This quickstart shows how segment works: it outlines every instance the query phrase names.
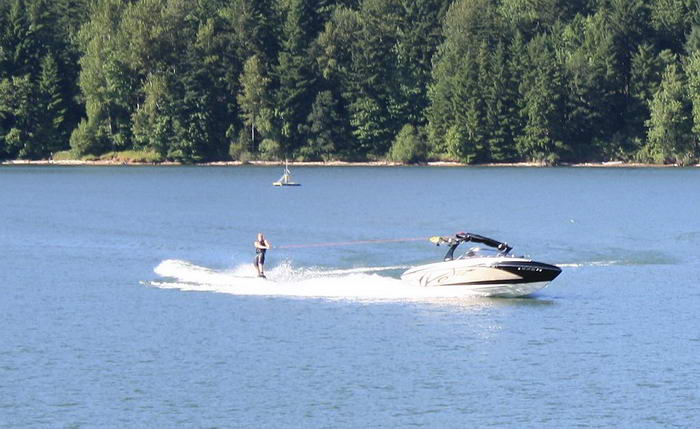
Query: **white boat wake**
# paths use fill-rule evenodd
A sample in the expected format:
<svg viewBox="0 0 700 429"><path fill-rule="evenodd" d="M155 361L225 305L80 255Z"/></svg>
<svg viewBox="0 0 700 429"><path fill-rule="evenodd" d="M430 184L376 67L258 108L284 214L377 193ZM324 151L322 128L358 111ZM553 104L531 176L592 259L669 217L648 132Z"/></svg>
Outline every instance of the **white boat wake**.
<svg viewBox="0 0 700 429"><path fill-rule="evenodd" d="M360 267L345 269L297 268L288 263L283 263L267 270L268 280L257 278L253 264L242 264L233 269L219 270L205 267L181 260L168 259L161 262L153 271L162 278L142 283L150 286L163 289L176 289L184 291L214 292L243 296L256 296L314 298L365 301L414 301L464 304L466 299L470 299L474 302L485 302L481 296L467 293L462 289L446 287L424 287L381 274L389 270L404 271L409 266ZM575 269L583 267L605 267L617 265L625 265L623 261L606 260L581 263L562 263L557 265L563 268Z"/></svg>
<svg viewBox="0 0 700 429"><path fill-rule="evenodd" d="M450 288L429 288L413 285L396 278L380 275L376 273L391 270L404 270L406 266L366 267L347 269L326 270L318 268L293 268L290 264L285 263L266 270L268 280L257 278L255 270L251 264L241 265L231 270L217 270L204 267L180 260L164 260L153 271L164 279L147 282L148 285L159 288L222 293L244 296L265 296L332 299L367 301L435 301L452 300L456 298L478 298Z"/></svg>

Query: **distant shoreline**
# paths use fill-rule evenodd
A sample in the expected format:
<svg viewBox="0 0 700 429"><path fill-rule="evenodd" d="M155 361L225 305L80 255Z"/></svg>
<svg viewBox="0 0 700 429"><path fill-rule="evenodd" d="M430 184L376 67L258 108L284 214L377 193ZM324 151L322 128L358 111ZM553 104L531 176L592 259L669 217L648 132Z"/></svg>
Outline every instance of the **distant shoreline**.
<svg viewBox="0 0 700 429"><path fill-rule="evenodd" d="M553 166L535 162L499 163L469 164L447 161L438 161L413 164L407 164L383 161L354 162L338 161L290 161L288 165L301 167L305 166L322 167L394 167L409 166L426 167L532 167L546 168L555 167L596 168L669 168L700 167L700 164L681 166L674 164L655 164L617 161L601 162L564 163ZM0 162L1 166L25 166L29 165L44 166L179 166L187 165L202 166L283 166L284 161L251 161L247 162L235 161L222 161L188 164L170 161L158 162L143 162L112 160L7 160Z"/></svg>

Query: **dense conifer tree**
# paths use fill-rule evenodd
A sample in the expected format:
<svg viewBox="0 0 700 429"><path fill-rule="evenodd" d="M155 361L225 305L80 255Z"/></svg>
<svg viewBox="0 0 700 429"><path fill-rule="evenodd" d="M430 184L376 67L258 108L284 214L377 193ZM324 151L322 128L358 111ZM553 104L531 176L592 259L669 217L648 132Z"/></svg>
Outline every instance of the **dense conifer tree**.
<svg viewBox="0 0 700 429"><path fill-rule="evenodd" d="M638 47L636 54L632 55L630 77L630 100L626 114L626 132L629 142L626 152L632 154L640 150L646 136L645 122L649 115L649 106L658 87L663 69L661 60L649 44L643 44Z"/></svg>
<svg viewBox="0 0 700 429"><path fill-rule="evenodd" d="M512 78L509 72L505 47L503 43L499 43L494 50L489 59L490 79L486 79L482 88L485 104L485 121L489 130L489 134L486 142L489 152L488 159L498 162L503 162L515 159L515 153L513 135L516 130L516 123L508 106L516 105L516 92L510 84Z"/></svg>
<svg viewBox="0 0 700 429"><path fill-rule="evenodd" d="M255 55L266 68L276 59L278 53L280 32L280 12L277 7L274 0L233 0L219 12L231 29L230 37L228 41L234 49L238 58L249 58Z"/></svg>
<svg viewBox="0 0 700 429"><path fill-rule="evenodd" d="M309 53L311 44L320 28L314 0L289 0L279 56L278 66L275 71L279 84L276 97L277 113L282 141L282 149L285 154L291 155L302 145L305 138L303 133L302 126L311 109L311 105L317 84L317 77L314 72L314 65Z"/></svg>
<svg viewBox="0 0 700 429"><path fill-rule="evenodd" d="M517 150L525 160L552 163L559 161L561 157L566 155L567 146L564 140L564 119L565 114L564 101L563 75L562 70L551 49L551 45L547 36L537 36L527 46L527 70L520 88L522 103L521 113L525 121L524 127L521 134L516 139Z"/></svg>
<svg viewBox="0 0 700 429"><path fill-rule="evenodd" d="M344 159L347 155L343 152L347 150L348 133L346 123L343 119L343 113L337 100L331 91L326 90L318 93L312 107L311 112L307 118L304 132L308 139L306 144L300 150L301 157L306 160L329 160L339 156Z"/></svg>
<svg viewBox="0 0 700 429"><path fill-rule="evenodd" d="M39 104L38 102L39 113L37 125L36 137L41 148L35 155L39 157L47 157L64 148L67 135L63 126L65 121L65 104L62 98L60 77L56 61L51 54L47 54L41 64L41 71L38 84L39 94Z"/></svg>
<svg viewBox="0 0 700 429"><path fill-rule="evenodd" d="M692 131L693 135L692 139L695 146L694 150L697 150L697 146L700 141L700 52L696 51L691 54L686 67L686 72L688 84L688 92L689 98L692 108Z"/></svg>
<svg viewBox="0 0 700 429"><path fill-rule="evenodd" d="M101 0L94 6L90 21L83 26L78 35L81 49L84 53L81 59L80 87L85 98L86 117L73 132L70 142L72 149L78 154L99 154L121 146L117 143L127 139L123 133L127 130L130 119L128 113L124 112L125 96L131 93L131 76L124 63L129 58L120 58L117 50L119 25L123 17L124 4L119 0Z"/></svg>
<svg viewBox="0 0 700 429"><path fill-rule="evenodd" d="M240 92L237 98L241 110L241 114L243 121L250 133L250 140L253 146L251 147L242 147L238 150L243 151L256 152L256 129L258 132L258 139L264 138L271 131L272 109L271 111L272 102L269 92L270 79L266 76L262 62L255 54L246 61L243 72L241 76L241 87Z"/></svg>
<svg viewBox="0 0 700 429"><path fill-rule="evenodd" d="M687 163L694 157L695 140L692 134L692 107L684 89L685 81L682 72L676 64L671 64L666 67L659 89L654 96L650 106L651 116L647 122L648 132L648 142L641 155L648 160L659 163L664 162L673 162L683 164Z"/></svg>
<svg viewBox="0 0 700 429"><path fill-rule="evenodd" d="M424 113L429 104L427 90L430 80L432 67L431 60L442 38L439 26L435 25L443 20L450 2L443 0L400 0L397 6L397 31L395 51L396 63L395 85L397 89L397 104L402 107L396 123L409 123L415 125L425 125Z"/></svg>
<svg viewBox="0 0 700 429"><path fill-rule="evenodd" d="M18 76L35 73L37 64L36 59L36 42L33 36L27 6L25 0L13 0L7 12L8 14L5 20L5 27L3 32L2 41L3 50L5 54L6 61L4 65L6 73L13 76Z"/></svg>

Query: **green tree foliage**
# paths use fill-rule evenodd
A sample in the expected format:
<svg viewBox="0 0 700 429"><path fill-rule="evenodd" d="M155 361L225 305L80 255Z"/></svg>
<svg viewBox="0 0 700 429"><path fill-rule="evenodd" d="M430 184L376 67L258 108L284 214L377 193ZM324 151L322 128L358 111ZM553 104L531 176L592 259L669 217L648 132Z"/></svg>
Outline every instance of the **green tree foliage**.
<svg viewBox="0 0 700 429"><path fill-rule="evenodd" d="M656 163L670 162L686 164L695 156L696 141L692 133L692 106L684 89L685 81L683 74L676 64L670 64L664 72L661 84L650 105L651 117L647 122L648 132L648 142L641 153L643 157Z"/></svg>
<svg viewBox="0 0 700 429"><path fill-rule="evenodd" d="M688 94L692 109L692 125L693 139L696 143L700 141L700 52L696 51L690 56L687 66L686 71L688 87Z"/></svg>
<svg viewBox="0 0 700 429"><path fill-rule="evenodd" d="M331 91L323 91L318 93L312 106L312 110L307 119L304 132L308 137L307 144L300 149L300 156L306 160L330 160L335 157L346 158L350 155L347 153L348 129L343 117L343 113L337 100Z"/></svg>
<svg viewBox="0 0 700 429"><path fill-rule="evenodd" d="M527 45L528 58L528 70L520 87L521 99L521 114L525 120L525 124L521 134L516 139L516 148L523 159L530 161L539 161L553 163L559 161L567 148L564 140L564 91L562 70L555 57L547 36L538 36Z"/></svg>
<svg viewBox="0 0 700 429"><path fill-rule="evenodd" d="M233 0L219 11L219 15L223 18L231 30L228 42L234 47L237 58L248 58L255 56L264 64L269 64L277 55L279 48L279 44L281 21L281 16L274 0Z"/></svg>
<svg viewBox="0 0 700 429"><path fill-rule="evenodd" d="M697 2L693 0L656 0L650 3L651 15L651 25L657 32L661 49L669 49L676 53L682 52L685 42L685 38L692 23L693 16L697 7Z"/></svg>
<svg viewBox="0 0 700 429"><path fill-rule="evenodd" d="M346 121L355 141L353 158L363 158L372 150L373 144L379 137L380 107L377 102L364 91L366 79L363 52L365 45L362 40L366 35L362 15L359 11L345 8L338 8L333 14L317 40L318 52L318 64L325 86L338 91L342 97L342 104L347 114Z"/></svg>
<svg viewBox="0 0 700 429"><path fill-rule="evenodd" d="M438 50L433 72L433 82L428 93L432 104L427 109L429 142L434 153L445 153L450 157L470 162L484 158L486 142L485 138L489 130L484 130L485 112L485 100L491 102L491 120L495 121L498 114L496 104L504 100L496 99L504 95L499 87L503 82L495 82L488 76L491 62L491 47L497 44L501 36L502 24L497 14L495 2L488 0L462 0L452 4L447 14L444 33L444 41ZM492 98L483 97L481 85L485 84L493 88ZM446 136L456 122L460 131L452 131L449 145ZM503 63L495 65L500 70ZM501 47L498 55L504 55ZM461 138L455 138L458 133ZM503 57L497 61L504 61Z"/></svg>
<svg viewBox="0 0 700 429"><path fill-rule="evenodd" d="M167 154L170 147L174 145L174 139L180 130L181 125L173 121L173 117L176 113L177 102L172 91L172 84L168 79L168 75L150 75L144 86L144 101L134 113L133 118L133 131L136 148L152 150L160 154Z"/></svg>
<svg viewBox="0 0 700 429"><path fill-rule="evenodd" d="M269 92L270 79L265 74L262 63L258 57L254 55L246 61L241 78L241 87L240 92L237 98L241 111L241 115L244 123L250 130L250 140L253 146L247 148L243 147L240 149L255 152L256 130L258 130L262 137L270 133L271 129L272 111L271 112L272 101Z"/></svg>
<svg viewBox="0 0 700 429"><path fill-rule="evenodd" d="M9 158L34 158L38 156L40 151L35 132L35 122L38 118L39 111L33 101L35 97L33 93L34 89L29 75L25 74L21 77L14 77L0 81L0 116L6 124L6 133L4 137L4 151Z"/></svg>
<svg viewBox="0 0 700 429"><path fill-rule="evenodd" d="M85 5L78 1L59 0L55 2L44 0L12 0L0 4L0 79L6 92L0 103L3 107L4 113L0 115L0 157L46 158L54 152L67 147L67 136L74 127L81 110L75 98L77 92L76 79L78 67L72 38L80 19L76 11Z"/></svg>
<svg viewBox="0 0 700 429"><path fill-rule="evenodd" d="M34 29L31 22L26 2L23 0L14 0L6 12L5 25L3 33L2 42L5 60L3 65L4 70L7 74L16 76L35 73L35 66L38 62L38 41L34 36Z"/></svg>
<svg viewBox="0 0 700 429"><path fill-rule="evenodd" d="M630 84L630 100L627 107L626 122L627 127L626 134L630 142L625 152L633 154L639 151L646 138L646 130L645 121L650 117L649 106L658 88L664 67L661 58L654 52L652 44L641 44L634 54L631 61Z"/></svg>
<svg viewBox="0 0 700 429"><path fill-rule="evenodd" d="M509 68L506 47L500 42L486 60L488 63L484 69L486 72L482 77L485 105L485 127L488 131L486 138L486 145L489 151L488 159L498 162L511 161L515 159L514 140L514 135L517 131L518 116L510 106L515 106L517 101L517 89L512 83L513 79L512 72Z"/></svg>
<svg viewBox="0 0 700 429"><path fill-rule="evenodd" d="M42 158L69 147L78 155L97 155L116 150L150 150L167 159L189 162L235 158L351 159L452 159L470 163L514 161L563 162L642 159L685 163L698 157L698 61L694 56L700 49L700 2L687 0L197 0L8 0L0 3L0 158ZM410 156L415 145L421 156Z"/></svg>
<svg viewBox="0 0 700 429"><path fill-rule="evenodd" d="M54 152L63 148L62 134L63 129L64 113L59 84L59 79L55 62L51 56L47 56L42 62L38 85L33 82L29 74L0 80L0 119L7 127L3 137L4 141L3 156L11 158L36 159L47 158Z"/></svg>
<svg viewBox="0 0 700 429"><path fill-rule="evenodd" d="M317 11L314 7L315 1L309 0L290 0L287 8L278 66L275 72L279 82L279 86L277 90L277 111L283 146L283 151L288 154L292 154L303 144L304 136L302 130L302 125L310 110L317 79L314 73L314 64L310 54L310 46L320 29Z"/></svg>
<svg viewBox="0 0 700 429"><path fill-rule="evenodd" d="M36 123L37 127L36 136L41 149L37 156L44 157L58 151L63 149L65 145L66 135L63 125L65 121L65 104L62 97L61 88L61 83L57 64L53 57L49 54L42 60L38 86L38 102L39 116Z"/></svg>
<svg viewBox="0 0 700 429"><path fill-rule="evenodd" d="M79 154L97 154L117 148L121 142L127 139L129 115L125 110L128 105L126 98L133 77L129 73L124 60L119 58L117 37L124 7L120 0L101 0L94 6L90 21L83 26L78 35L80 45L83 55L80 60L81 69L80 84L84 97L87 116L74 131L70 140L71 148Z"/></svg>
<svg viewBox="0 0 700 429"><path fill-rule="evenodd" d="M429 104L427 91L431 76L432 58L442 39L439 27L434 24L443 20L447 10L448 2L441 0L400 0L396 7L397 19L396 44L394 48L395 53L396 73L393 78L396 89L395 111L396 116L395 123L408 122L417 126L426 124L424 112Z"/></svg>
<svg viewBox="0 0 700 429"><path fill-rule="evenodd" d="M685 50L688 55L691 55L698 50L700 50L700 5L696 4L695 9L691 12L690 25L690 31L688 35L687 39L685 43Z"/></svg>
<svg viewBox="0 0 700 429"><path fill-rule="evenodd" d="M620 71L620 59L617 55L614 32L609 11L605 9L586 19L578 17L563 31L563 36L567 43L567 50L572 54L557 58L563 59L569 96L564 98L567 108L567 123L565 140L570 143L574 150L598 158L602 156L596 144L613 135L623 122L626 98L622 92L625 78ZM582 157L579 153L574 157Z"/></svg>
<svg viewBox="0 0 700 429"><path fill-rule="evenodd" d="M413 163L424 160L426 155L424 143L421 140L415 127L410 124L406 124L396 137L389 152L388 158L390 161L406 163Z"/></svg>
<svg viewBox="0 0 700 429"><path fill-rule="evenodd" d="M499 11L511 28L529 36L533 36L538 33L547 31L553 27L559 21L576 12L586 11L588 1L582 0L503 0L499 6Z"/></svg>
<svg viewBox="0 0 700 429"><path fill-rule="evenodd" d="M72 147L80 153L141 147L156 150L169 159L187 162L224 158L228 151L226 134L237 119L235 99L239 82L226 79L232 68L238 68L238 62L231 59L233 48L224 43L228 30L224 20L210 16L216 2L200 2L194 9L186 0L144 0L126 5L117 0L102 0L93 12L91 22L81 30L81 44L85 54L82 59L81 86L86 97L87 123L78 128L71 139Z"/></svg>

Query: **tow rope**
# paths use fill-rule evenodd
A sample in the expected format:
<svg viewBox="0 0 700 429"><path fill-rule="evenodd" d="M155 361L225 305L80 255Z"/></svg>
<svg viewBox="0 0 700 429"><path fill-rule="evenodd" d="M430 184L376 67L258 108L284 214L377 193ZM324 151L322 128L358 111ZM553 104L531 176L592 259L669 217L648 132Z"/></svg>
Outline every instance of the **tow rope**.
<svg viewBox="0 0 700 429"><path fill-rule="evenodd" d="M365 244L390 243L428 240L432 237L418 237L416 238L383 239L369 240L362 240L338 242L327 242L303 244L292 244L288 245L272 246L273 249L311 248L316 247L326 247L343 246Z"/></svg>

